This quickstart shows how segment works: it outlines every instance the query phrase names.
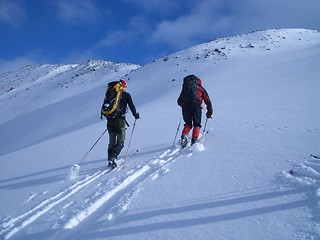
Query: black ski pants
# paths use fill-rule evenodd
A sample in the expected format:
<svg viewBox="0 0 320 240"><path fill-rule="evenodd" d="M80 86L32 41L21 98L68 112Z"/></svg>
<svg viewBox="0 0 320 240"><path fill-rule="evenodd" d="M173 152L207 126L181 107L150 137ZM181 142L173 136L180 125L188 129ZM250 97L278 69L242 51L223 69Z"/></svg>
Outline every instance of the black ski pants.
<svg viewBox="0 0 320 240"><path fill-rule="evenodd" d="M182 107L182 111L183 119L185 123L185 125L189 125L192 129L193 125L195 127L200 127L201 129L201 122L202 110L198 103L189 103L187 104L186 104Z"/></svg>
<svg viewBox="0 0 320 240"><path fill-rule="evenodd" d="M107 127L109 135L108 155L108 159L115 157L115 158L119 155L121 151L124 146L125 136L126 130L125 123L125 119L121 118L116 118L114 119L108 119L107 122Z"/></svg>

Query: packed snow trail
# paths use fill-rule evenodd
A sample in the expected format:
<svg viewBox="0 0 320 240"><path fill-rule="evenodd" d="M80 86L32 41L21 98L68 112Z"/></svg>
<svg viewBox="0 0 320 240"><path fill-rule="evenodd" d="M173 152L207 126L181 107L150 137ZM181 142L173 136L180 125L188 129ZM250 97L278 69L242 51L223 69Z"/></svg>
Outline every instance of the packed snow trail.
<svg viewBox="0 0 320 240"><path fill-rule="evenodd" d="M18 232L22 229L36 220L40 217L48 212L54 207L60 203L68 199L82 189L110 171L109 169L97 172L90 176L88 176L83 180L77 182L65 190L42 202L34 208L18 217L9 221L8 223L4 223L3 226L8 229L2 230L10 232L5 235L5 239L9 239L13 235ZM17 222L24 218L27 218L23 222L18 225L20 226L14 227ZM27 216L32 215L29 217Z"/></svg>
<svg viewBox="0 0 320 240"><path fill-rule="evenodd" d="M124 192L129 192L129 189L133 189L140 184L146 179L151 176L154 181L159 175L158 172L163 171L167 172L166 165L176 160L182 156L187 150L187 148L181 150L179 147L173 150L168 149L157 158L149 163L141 166L138 166L128 172L130 175L126 177L123 181L109 191L106 191L104 195L96 200L92 203L86 208L81 211L64 225L64 229L71 229L76 227L87 218L95 212L105 204L113 197L124 189L129 188ZM190 151L187 156L189 157L193 154ZM183 154L178 154L181 152Z"/></svg>
<svg viewBox="0 0 320 240"><path fill-rule="evenodd" d="M143 168L135 172L124 180L121 184L116 187L109 192L106 192L104 196L100 198L96 201L93 204L83 211L79 213L70 220L64 227L66 229L70 229L75 227L89 216L96 211L105 203L118 192L125 188L128 184L132 182L148 170L149 168L148 166L144 166Z"/></svg>
<svg viewBox="0 0 320 240"><path fill-rule="evenodd" d="M111 188L104 189L101 195L95 199L90 199L90 202L86 204L81 204L81 209L75 209L67 210L68 212L69 219L65 224L56 224L61 226L61 233L59 235L63 234L63 229L73 229L86 220L103 206L107 204L109 200L118 195L118 200L129 192L135 191L136 187L142 183L146 179L150 177L154 180L159 177L160 173L168 173L168 165L183 156L189 157L192 156L192 148L201 151L204 149L203 145L199 143L191 147L187 147L181 150L180 146L172 149L168 149L162 153L157 158L153 159L149 162L135 166L131 169L123 176L120 172L122 168L120 164L118 168L114 169L107 168L106 170L100 170L70 185L70 186L38 204L33 208L17 217L8 220L2 223L2 228L0 232L0 235L4 235L4 239L9 239L30 225L37 224L36 220L49 214L52 209L58 205L69 200L78 193L91 188L92 184L98 180L103 181L102 177L106 176L107 183L103 186L112 186ZM118 170L118 176L108 177L113 170ZM118 182L114 187L111 183L115 178ZM111 205L107 208L111 209L115 206ZM69 208L68 204L63 208ZM129 198L133 194L128 194Z"/></svg>

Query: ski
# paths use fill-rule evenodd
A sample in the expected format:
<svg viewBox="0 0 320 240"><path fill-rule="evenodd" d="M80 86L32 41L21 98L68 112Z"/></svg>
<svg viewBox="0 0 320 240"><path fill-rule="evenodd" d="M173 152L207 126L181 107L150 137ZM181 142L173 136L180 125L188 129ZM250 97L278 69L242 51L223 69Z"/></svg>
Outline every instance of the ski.
<svg viewBox="0 0 320 240"><path fill-rule="evenodd" d="M320 159L320 156L315 155L311 154L311 158L312 157L316 159Z"/></svg>
<svg viewBox="0 0 320 240"><path fill-rule="evenodd" d="M121 166L124 162L124 158L122 158L114 162L108 161L107 166L108 173L118 168L119 170L119 166Z"/></svg>

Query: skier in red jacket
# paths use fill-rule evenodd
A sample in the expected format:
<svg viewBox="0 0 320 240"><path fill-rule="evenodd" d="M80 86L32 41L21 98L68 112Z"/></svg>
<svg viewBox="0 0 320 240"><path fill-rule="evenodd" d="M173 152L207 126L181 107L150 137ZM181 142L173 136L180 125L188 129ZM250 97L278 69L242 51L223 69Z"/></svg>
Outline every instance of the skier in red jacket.
<svg viewBox="0 0 320 240"><path fill-rule="evenodd" d="M191 129L193 128L192 134L191 145L197 142L200 132L201 125L202 107L202 101L206 104L207 108L206 117L208 118L212 118L213 110L211 101L209 96L206 90L202 86L202 80L194 75L189 75L184 78L183 88L177 101L178 105L182 108L182 113L184 121L185 122L181 137L181 143L182 147L186 146L188 142L188 135Z"/></svg>

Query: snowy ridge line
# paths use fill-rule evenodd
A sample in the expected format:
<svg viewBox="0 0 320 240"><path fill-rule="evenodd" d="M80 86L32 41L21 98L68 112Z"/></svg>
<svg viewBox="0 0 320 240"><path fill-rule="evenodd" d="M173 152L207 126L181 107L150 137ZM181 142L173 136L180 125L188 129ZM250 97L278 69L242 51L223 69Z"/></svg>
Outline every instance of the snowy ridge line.
<svg viewBox="0 0 320 240"><path fill-rule="evenodd" d="M65 224L64 228L67 229L71 229L75 227L84 220L97 210L105 203L117 193L123 189L136 179L147 171L149 170L149 166L145 165L143 168L135 172L128 177L124 179L124 181L110 191L105 193L102 197L98 199L91 205L86 209L85 209L69 220L69 222Z"/></svg>
<svg viewBox="0 0 320 240"><path fill-rule="evenodd" d="M88 176L83 180L79 181L63 191L44 201L38 205L34 208L16 218L2 225L6 228L0 232L0 234L7 232L4 239L8 239L28 225L30 224L46 213L54 207L60 203L66 200L70 197L91 183L110 171L109 169L103 171L99 171L90 176ZM17 222L23 218L27 218L18 226L14 226ZM30 218L26 216L31 215ZM44 208L41 210L39 209Z"/></svg>

